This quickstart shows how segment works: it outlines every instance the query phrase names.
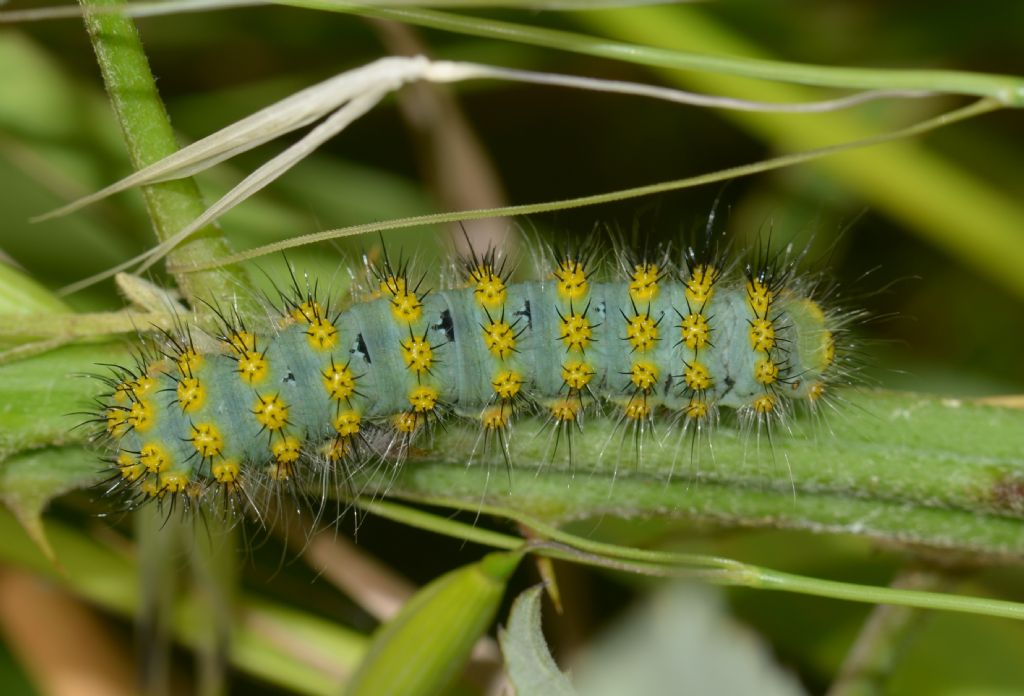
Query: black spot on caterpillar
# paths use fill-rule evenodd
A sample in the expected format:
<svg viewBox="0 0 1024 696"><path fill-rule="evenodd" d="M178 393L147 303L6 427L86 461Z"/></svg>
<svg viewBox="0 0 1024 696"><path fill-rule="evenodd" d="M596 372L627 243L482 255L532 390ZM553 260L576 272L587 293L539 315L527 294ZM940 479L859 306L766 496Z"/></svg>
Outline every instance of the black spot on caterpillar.
<svg viewBox="0 0 1024 696"><path fill-rule="evenodd" d="M511 422L522 413L543 413L559 439L582 427L586 412L609 409L640 431L656 418L706 434L724 408L756 426L771 424L801 403L814 410L835 382L846 378L848 362L842 338L849 316L823 305L818 283L797 273L786 255L763 256L738 271L718 254L689 248L677 265L665 253L626 264L620 278L595 279L597 265L591 253L556 253L543 280L513 284L494 251L462 259L459 283L438 291L425 291L400 262L368 266L373 287L340 312L295 281L271 330L249 331L237 317L222 312L218 347L200 347L190 327L169 335L159 355L114 372L97 417L112 445L111 489L127 491L132 501L182 499L189 507L217 495L230 502L252 504L258 492L327 477L341 481L381 453L380 442L404 445L445 417L472 419L506 454Z"/></svg>

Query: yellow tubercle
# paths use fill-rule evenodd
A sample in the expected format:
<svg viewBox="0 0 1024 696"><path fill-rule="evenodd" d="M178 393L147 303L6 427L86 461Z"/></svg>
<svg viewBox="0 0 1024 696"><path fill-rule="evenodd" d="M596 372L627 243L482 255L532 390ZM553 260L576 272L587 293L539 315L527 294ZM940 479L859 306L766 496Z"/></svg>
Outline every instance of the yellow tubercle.
<svg viewBox="0 0 1024 696"><path fill-rule="evenodd" d="M394 318L398 321L406 323L410 323L418 320L422 315L422 302L413 292L403 292L394 296L391 301L391 311Z"/></svg>
<svg viewBox="0 0 1024 696"><path fill-rule="evenodd" d="M768 358L764 358L757 361L754 368L755 380L759 383L766 386L772 384L777 380L779 373L779 369L778 365Z"/></svg>
<svg viewBox="0 0 1024 696"><path fill-rule="evenodd" d="M117 465L122 478L127 481L132 482L136 481L147 472L146 466L137 459L128 453L123 451L118 454L117 461Z"/></svg>
<svg viewBox="0 0 1024 696"><path fill-rule="evenodd" d="M808 399L813 402L817 401L823 397L826 391L825 384L819 380L811 386L808 392Z"/></svg>
<svg viewBox="0 0 1024 696"><path fill-rule="evenodd" d="M194 376L201 366L203 362L203 356L190 346L179 352L175 359L180 374L187 377Z"/></svg>
<svg viewBox="0 0 1024 696"><path fill-rule="evenodd" d="M764 318L756 318L751 322L749 332L749 337L751 345L754 351L767 353L772 350L775 344L775 330L771 321Z"/></svg>
<svg viewBox="0 0 1024 696"><path fill-rule="evenodd" d="M121 382L114 388L113 395L114 401L119 404L124 404L132 400L133 390L133 381L129 381L125 382Z"/></svg>
<svg viewBox="0 0 1024 696"><path fill-rule="evenodd" d="M263 354L254 350L249 350L240 354L237 363L237 371L242 381L250 385L255 385L261 383L267 375L269 368L269 364Z"/></svg>
<svg viewBox="0 0 1024 696"><path fill-rule="evenodd" d="M506 359L516 350L516 338L512 328L508 323L502 320L495 320L482 327L485 345L491 354L501 359Z"/></svg>
<svg viewBox="0 0 1024 696"><path fill-rule="evenodd" d="M706 318L702 313L694 312L685 316L680 325L682 343L692 350L697 350L703 348L709 344L710 338L710 329L709 324Z"/></svg>
<svg viewBox="0 0 1024 696"><path fill-rule="evenodd" d="M394 426L398 432L410 434L415 432L418 428L420 421L420 416L414 412L403 412L393 416L393 422Z"/></svg>
<svg viewBox="0 0 1024 696"><path fill-rule="evenodd" d="M469 274L469 285L474 286L474 297L479 305L485 308L499 308L507 299L507 288L505 283L492 267L481 265Z"/></svg>
<svg viewBox="0 0 1024 696"><path fill-rule="evenodd" d="M570 313L560 321L560 339L565 343L567 350L583 352L588 346L592 339L592 327L589 319L583 314Z"/></svg>
<svg viewBox="0 0 1024 696"><path fill-rule="evenodd" d="M301 444L299 439L293 436L286 436L271 443L271 451L276 463L289 465L293 464L299 460L301 453Z"/></svg>
<svg viewBox="0 0 1024 696"><path fill-rule="evenodd" d="M710 410L707 401L700 399L691 399L691 401L685 406L683 410L686 417L691 420L700 420L706 418L708 415Z"/></svg>
<svg viewBox="0 0 1024 696"><path fill-rule="evenodd" d="M183 413L192 413L201 409L205 403L206 395L206 391L204 387L197 378L191 377L187 377L180 380L177 387L177 396L178 402Z"/></svg>
<svg viewBox="0 0 1024 696"><path fill-rule="evenodd" d="M657 265L648 263L635 265L629 285L629 292L631 299L635 302L649 302L657 296L659 289L658 282L660 278L660 271Z"/></svg>
<svg viewBox="0 0 1024 696"><path fill-rule="evenodd" d="M241 474L241 469L236 459L225 459L215 462L211 468L211 472L214 478L218 483L225 484L233 484L239 481Z"/></svg>
<svg viewBox="0 0 1024 696"><path fill-rule="evenodd" d="M488 430L495 430L504 429L508 425L510 418L511 408L504 404L491 406L484 409L480 418L482 426Z"/></svg>
<svg viewBox="0 0 1024 696"><path fill-rule="evenodd" d="M311 323L324 316L323 308L319 303L313 300L308 300L291 309L289 315L292 319L297 322Z"/></svg>
<svg viewBox="0 0 1024 696"><path fill-rule="evenodd" d="M720 272L713 266L701 264L693 267L688 278L685 282L685 294L691 308L701 310L711 298L714 292L714 285Z"/></svg>
<svg viewBox="0 0 1024 696"><path fill-rule="evenodd" d="M352 451L352 438L338 435L327 442L322 451L327 460L331 462L337 462L343 459L348 453Z"/></svg>
<svg viewBox="0 0 1024 696"><path fill-rule="evenodd" d="M420 413L430 412L436 407L438 399L438 391L433 387L425 385L421 385L411 390L408 397L409 402L415 412Z"/></svg>
<svg viewBox="0 0 1024 696"><path fill-rule="evenodd" d="M192 433L189 439L192 443L194 447L203 459L221 456L224 446L223 437L218 427L212 423L192 424Z"/></svg>
<svg viewBox="0 0 1024 696"><path fill-rule="evenodd" d="M168 455L162 446L154 442L150 442L143 445L140 450L139 463L148 473L159 473L168 469L171 465L171 461Z"/></svg>
<svg viewBox="0 0 1024 696"><path fill-rule="evenodd" d="M174 472L160 474L158 481L159 488L162 493L168 493L175 494L185 491L188 487L189 483L189 479L185 474Z"/></svg>
<svg viewBox="0 0 1024 696"><path fill-rule="evenodd" d="M338 434L343 437L350 437L358 434L360 430L361 416L357 411L351 410L340 412L333 421L333 426Z"/></svg>
<svg viewBox="0 0 1024 696"><path fill-rule="evenodd" d="M553 274L553 278L557 281L556 287L559 297L564 300L579 300L586 296L589 286L586 272L581 262L577 259L568 258L559 263Z"/></svg>
<svg viewBox="0 0 1024 696"><path fill-rule="evenodd" d="M748 305L756 317L765 319L774 300L774 292L760 279L755 278L748 281L746 288L746 299Z"/></svg>
<svg viewBox="0 0 1024 696"><path fill-rule="evenodd" d="M140 400L155 387L157 383L155 379L148 375L142 375L130 383L130 389L135 398Z"/></svg>
<svg viewBox="0 0 1024 696"><path fill-rule="evenodd" d="M390 296L391 311L394 319L399 322L410 323L419 319L422 314L422 304L421 300L414 291L409 290L406 278L391 275L380 282L380 290L383 295Z"/></svg>
<svg viewBox="0 0 1024 696"><path fill-rule="evenodd" d="M550 412L554 420L561 422L575 421L578 415L580 408L578 400L570 398L556 400L550 407Z"/></svg>
<svg viewBox="0 0 1024 696"><path fill-rule="evenodd" d="M520 391L523 381L519 373L514 370L500 370L492 379L491 384L497 396L505 401L514 398Z"/></svg>
<svg viewBox="0 0 1024 696"><path fill-rule="evenodd" d="M153 426L156 419L156 414L152 404L148 401L143 400L133 403L127 414L126 423L133 429L138 432L145 432Z"/></svg>
<svg viewBox="0 0 1024 696"><path fill-rule="evenodd" d="M654 363L646 361L637 361L632 364L630 374L630 378L633 385L642 392L649 392L657 384L659 371L657 367Z"/></svg>
<svg viewBox="0 0 1024 696"><path fill-rule="evenodd" d="M112 437L117 438L123 437L129 430L131 426L128 421L129 413L124 407L111 407L106 410L106 430Z"/></svg>
<svg viewBox="0 0 1024 696"><path fill-rule="evenodd" d="M289 410L284 400L277 395L270 395L266 396L259 396L253 407L253 413L258 421L263 427L272 432L283 428L287 422Z"/></svg>
<svg viewBox="0 0 1024 696"><path fill-rule="evenodd" d="M279 482L287 481L295 474L295 467L293 462L278 461L276 460L266 468L272 480Z"/></svg>
<svg viewBox="0 0 1024 696"><path fill-rule="evenodd" d="M235 354L240 356L250 352L256 352L256 337L252 333L243 330L239 330L231 333L225 340L230 350Z"/></svg>
<svg viewBox="0 0 1024 696"><path fill-rule="evenodd" d="M594 369L586 362L578 360L570 360L563 364L561 374L563 381L569 388L577 391L581 390L589 384L595 373Z"/></svg>
<svg viewBox="0 0 1024 696"><path fill-rule="evenodd" d="M704 391L708 389L712 386L713 382L711 375L707 367L700 362L694 361L686 366L684 373L684 379L689 389L698 392Z"/></svg>
<svg viewBox="0 0 1024 696"><path fill-rule="evenodd" d="M418 376L430 371L433 361L432 347L425 335L421 337L412 336L401 343L401 347L404 360L409 370Z"/></svg>
<svg viewBox="0 0 1024 696"><path fill-rule="evenodd" d="M332 362L322 374L323 383L326 390L331 399L340 401L349 399L355 392L356 388L356 379L349 366L337 366Z"/></svg>
<svg viewBox="0 0 1024 696"><path fill-rule="evenodd" d="M116 403L121 404L125 404L130 401L137 401L142 399L156 384L156 380L151 376L144 374L135 379L126 381L120 383L114 388L113 397ZM152 365L149 369L153 369Z"/></svg>
<svg viewBox="0 0 1024 696"><path fill-rule="evenodd" d="M390 275L381 280L379 284L380 295L394 297L407 291L407 283L405 277Z"/></svg>
<svg viewBox="0 0 1024 696"><path fill-rule="evenodd" d="M339 333L334 324L325 318L318 317L311 320L305 333L309 344L312 348L322 351L328 350L332 348L337 344Z"/></svg>
<svg viewBox="0 0 1024 696"><path fill-rule="evenodd" d="M658 339L659 333L657 323L647 314L638 314L626 319L626 339L636 352L645 352L653 348Z"/></svg>
<svg viewBox="0 0 1024 696"><path fill-rule="evenodd" d="M651 416L652 408L643 396L637 396L632 398L624 407L624 415L631 420L640 420Z"/></svg>
<svg viewBox="0 0 1024 696"><path fill-rule="evenodd" d="M766 414L771 412L775 409L776 403L776 397L772 394L767 393L757 396L752 403L752 407L756 414Z"/></svg>

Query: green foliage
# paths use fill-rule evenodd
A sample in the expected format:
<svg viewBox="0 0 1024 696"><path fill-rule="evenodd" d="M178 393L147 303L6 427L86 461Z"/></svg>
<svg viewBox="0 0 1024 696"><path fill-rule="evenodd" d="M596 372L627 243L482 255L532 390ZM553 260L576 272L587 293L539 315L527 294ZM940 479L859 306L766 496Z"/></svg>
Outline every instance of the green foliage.
<svg viewBox="0 0 1024 696"><path fill-rule="evenodd" d="M546 643L541 626L541 600L543 587L538 586L526 590L517 597L509 613L508 626L499 632L499 638L505 663L509 678L517 693L541 696L575 696L576 692L566 675L560 671L553 659Z"/></svg>
<svg viewBox="0 0 1024 696"><path fill-rule="evenodd" d="M590 592L650 595L636 575L690 576L725 585L787 590L800 596L731 591L731 610L760 630L813 692L825 689L863 618L852 606L809 596L966 611L926 625L904 659L889 660L880 679L898 691L1013 689L1024 677L1006 646L1020 640L1020 623L969 615L1021 616L1020 571L1000 565L1021 558L1024 460L1018 408L967 401L967 394L1014 392L1024 386L1024 327L1021 323L1024 207L1018 201L1020 77L1002 75L1020 45L998 2L970 14L842 4L845 14L737 0L714 7L666 6L557 14L507 10L454 14L423 9L354 8L314 0L283 3L333 12L299 12L286 6L144 20L145 52L131 20L107 11L78 24L23 25L0 35L0 201L3 251L17 264L0 264L0 496L15 518L0 516L5 567L32 571L117 616L165 625L175 640L206 656L198 689L220 691L218 660L253 678L299 693L437 692L461 673L471 648L490 628L523 553L603 568L602 574L557 571L571 623L606 623L613 611L602 603L572 607ZM110 284L60 299L52 290L132 258L185 225L259 160L248 156L193 179L161 183L35 228L26 219L94 190L294 90L380 55L379 40L446 58L652 82L751 100L793 102L831 97L817 87L898 88L983 98L963 110L954 97L872 103L847 112L809 115L704 112L610 96L467 82L457 94L509 191L543 238L554 229L590 230L595 220L677 242L680 228L698 227L720 193L739 247L770 226L774 239L825 254L852 303L898 321L861 326L871 376L884 386L958 395L956 399L867 390L846 392L823 423L799 418L761 438L724 424L712 447L659 431L639 462L615 423L596 420L576 442L576 465L552 456L542 422L519 423L510 475L500 456L477 447L478 432L458 424L440 432L399 471L365 472L359 490L401 497L418 508L360 499L358 506L409 526L362 520L359 541L425 586L370 638L369 602L349 598L276 559L282 553L324 559L315 537L282 551L287 515L267 515L270 561L251 543L242 581L221 519L197 517L182 525L159 510L130 543L124 519L97 520L112 507L92 489L101 468L75 413L89 407L98 363L130 364L134 329L168 321L168 313L135 300L127 312ZM181 291L185 300L238 298L244 304L271 285L254 266L221 267L229 254L332 228L415 218L407 232L388 231L387 243L416 250L429 268L445 257L446 222L488 214L448 215L451 188L472 189L480 171L443 168L423 120L408 141L399 134L400 102L384 106L180 249L156 283ZM517 599L502 636L509 676L523 693L567 693L565 678L540 634L539 590ZM704 640L726 611L686 602L668 634L639 629L653 653L688 636L683 665L751 665L751 654L725 640ZM961 595L881 587L907 559L987 569ZM288 258L338 293L349 285L352 252L376 252L374 240L299 247ZM590 643L591 653L613 673L655 677L671 671L646 669L629 630ZM722 192L682 189L757 172ZM466 549L416 535L415 527L466 540ZM990 645L981 670L961 658L979 644ZM366 22L358 16L402 21L422 34ZM284 265L270 257L260 267L280 283ZM844 236L833 234L866 207L871 211ZM93 73L94 48L114 115ZM517 524L516 533L489 529L491 518ZM469 207L500 209L503 201L484 197ZM479 693L481 685L462 678L454 690ZM507 550L480 561L480 545ZM341 568L360 565L333 548ZM985 51L964 37L986 36ZM857 280L878 264L880 278Z"/></svg>
<svg viewBox="0 0 1024 696"><path fill-rule="evenodd" d="M522 558L522 553L492 553L477 563L446 573L423 588L407 602L396 616L376 632L358 670L346 687L345 694L352 696L402 695L415 696L439 693L450 684L467 661L475 644L492 624L510 577Z"/></svg>

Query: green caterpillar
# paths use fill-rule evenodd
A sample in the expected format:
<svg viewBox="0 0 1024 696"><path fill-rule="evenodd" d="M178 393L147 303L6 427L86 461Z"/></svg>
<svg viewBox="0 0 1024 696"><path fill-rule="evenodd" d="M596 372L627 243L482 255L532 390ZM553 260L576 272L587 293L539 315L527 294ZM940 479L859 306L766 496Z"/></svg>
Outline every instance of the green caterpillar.
<svg viewBox="0 0 1024 696"><path fill-rule="evenodd" d="M473 419L505 446L512 421L518 414L540 412L559 428L581 427L587 410L611 408L638 426L665 414L684 427L709 428L724 407L760 424L785 415L795 401L815 405L844 370L835 352L844 317L824 310L812 297L812 284L798 281L790 265L764 262L740 275L726 272L720 259L688 250L678 270L665 262L639 261L622 280L595 282L593 261L587 254L559 253L545 280L512 284L492 253L466 258L460 287L428 293L412 283L405 268L396 268L386 259L374 272L375 291L337 313L308 292L289 297L274 330L255 332L224 316L219 350L198 349L189 329L173 336L159 358L143 361L138 370L120 369L100 401L99 419L113 444L112 487L127 489L136 501L182 497L191 504L219 491L229 499L252 499L252 492L315 476L350 472L376 455L371 439L408 440L446 416Z"/></svg>

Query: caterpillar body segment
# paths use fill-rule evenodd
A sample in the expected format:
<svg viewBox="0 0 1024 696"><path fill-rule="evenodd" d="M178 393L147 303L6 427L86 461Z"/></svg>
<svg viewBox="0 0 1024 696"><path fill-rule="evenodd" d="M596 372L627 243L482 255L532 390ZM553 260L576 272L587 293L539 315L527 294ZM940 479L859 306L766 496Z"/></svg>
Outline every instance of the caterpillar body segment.
<svg viewBox="0 0 1024 696"><path fill-rule="evenodd" d="M217 494L251 503L256 492L313 476L345 479L351 471L380 454L379 442L408 442L444 418L470 418L504 444L516 417L538 412L561 431L584 428L583 415L592 410L610 411L639 425L663 417L668 423L709 427L724 408L757 422L783 416L796 401L814 405L843 373L836 360L836 337L845 329L843 316L825 311L791 273L752 273L736 278L690 253L681 271L642 260L621 279L596 280L590 261L578 255L561 255L548 278L512 284L490 253L467 263L459 286L428 292L387 262L376 273L372 293L337 313L307 292L288 298L274 330L254 332L226 318L217 349L197 349L188 330L161 357L119 377L102 402L106 434L114 445L112 479L138 501L183 496L192 503Z"/></svg>

